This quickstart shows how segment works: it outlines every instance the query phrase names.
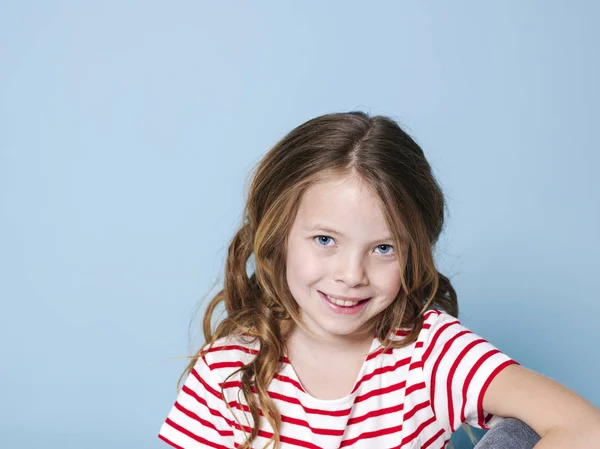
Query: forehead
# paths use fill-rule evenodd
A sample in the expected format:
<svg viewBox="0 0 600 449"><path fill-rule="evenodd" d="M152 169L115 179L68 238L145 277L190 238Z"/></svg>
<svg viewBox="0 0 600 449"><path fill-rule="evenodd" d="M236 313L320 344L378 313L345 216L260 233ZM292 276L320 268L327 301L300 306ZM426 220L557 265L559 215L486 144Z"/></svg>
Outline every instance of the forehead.
<svg viewBox="0 0 600 449"><path fill-rule="evenodd" d="M354 174L345 176L329 177L308 187L301 198L296 219L296 224L303 227L326 226L337 230L348 235L382 235L390 232L383 213L381 201L366 182Z"/></svg>

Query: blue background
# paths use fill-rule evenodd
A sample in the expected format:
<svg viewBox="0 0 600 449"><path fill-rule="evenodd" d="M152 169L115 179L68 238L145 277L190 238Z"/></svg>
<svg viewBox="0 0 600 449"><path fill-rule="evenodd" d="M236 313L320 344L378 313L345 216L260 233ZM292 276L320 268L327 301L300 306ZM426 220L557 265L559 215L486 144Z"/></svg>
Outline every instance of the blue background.
<svg viewBox="0 0 600 449"><path fill-rule="evenodd" d="M598 265L600 217L599 149L600 67L598 54L600 7L593 1L416 2L284 1L257 2L145 1L3 1L0 5L0 440L5 448L163 448L155 434L175 399L175 383L186 363L182 357L201 344L199 300L219 282L228 243L240 220L249 170L278 139L305 120L327 112L359 109L395 117L424 149L447 196L450 214L436 253L440 271L450 276L459 294L462 322L523 364L563 383L600 407Z"/></svg>

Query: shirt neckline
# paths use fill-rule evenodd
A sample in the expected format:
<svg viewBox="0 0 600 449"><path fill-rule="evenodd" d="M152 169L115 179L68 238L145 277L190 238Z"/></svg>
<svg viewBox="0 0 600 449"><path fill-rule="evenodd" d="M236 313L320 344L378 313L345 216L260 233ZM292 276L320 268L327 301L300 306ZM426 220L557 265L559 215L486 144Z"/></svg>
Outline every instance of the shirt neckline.
<svg viewBox="0 0 600 449"><path fill-rule="evenodd" d="M286 364L286 369L288 372L288 376L301 386L301 390L297 389L304 401L315 405L321 408L337 408L351 405L360 390L360 385L357 389L357 385L364 375L369 356L374 351L379 348L380 344L378 337L374 336L367 355L362 364L356 379L350 393L342 397L334 399L321 399L314 396L307 392L291 363L291 361Z"/></svg>

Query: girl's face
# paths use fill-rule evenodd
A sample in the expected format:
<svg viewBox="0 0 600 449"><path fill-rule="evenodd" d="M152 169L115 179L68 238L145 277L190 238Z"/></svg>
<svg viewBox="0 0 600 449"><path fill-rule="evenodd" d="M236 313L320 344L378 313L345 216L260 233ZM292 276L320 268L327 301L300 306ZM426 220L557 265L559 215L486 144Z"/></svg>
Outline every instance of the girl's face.
<svg viewBox="0 0 600 449"><path fill-rule="evenodd" d="M297 214L288 237L287 250L287 280L289 288L300 308L303 323L316 335L329 339L338 337L363 336L369 332L373 318L391 304L400 289L400 255L395 245L382 213L378 199L358 176L349 175L315 183L309 187L302 196Z"/></svg>

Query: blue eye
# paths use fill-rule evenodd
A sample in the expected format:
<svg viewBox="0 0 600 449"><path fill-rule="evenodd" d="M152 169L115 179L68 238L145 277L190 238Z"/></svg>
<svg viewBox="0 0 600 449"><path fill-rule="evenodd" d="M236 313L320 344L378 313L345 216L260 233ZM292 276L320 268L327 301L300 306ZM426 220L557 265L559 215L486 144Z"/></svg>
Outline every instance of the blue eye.
<svg viewBox="0 0 600 449"><path fill-rule="evenodd" d="M382 244L384 245L378 245L377 248L380 249L384 248L385 249L386 249L387 247L388 251L385 251L381 252L381 254L386 255L391 254L391 249L392 251L393 247L392 245Z"/></svg>
<svg viewBox="0 0 600 449"><path fill-rule="evenodd" d="M321 246L330 246L326 244L334 239L330 238L332 237L320 235L322 236L318 236L314 237Z"/></svg>

